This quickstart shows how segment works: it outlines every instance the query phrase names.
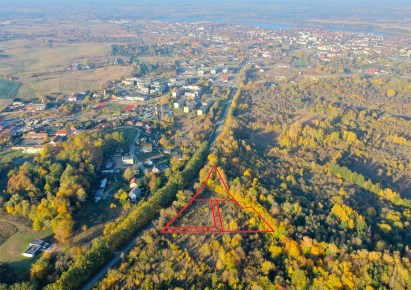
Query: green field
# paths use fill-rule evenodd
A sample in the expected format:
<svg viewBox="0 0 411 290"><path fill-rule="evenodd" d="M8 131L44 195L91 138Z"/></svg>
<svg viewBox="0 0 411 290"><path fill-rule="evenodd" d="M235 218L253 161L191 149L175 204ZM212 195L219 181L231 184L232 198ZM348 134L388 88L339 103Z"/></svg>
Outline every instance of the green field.
<svg viewBox="0 0 411 290"><path fill-rule="evenodd" d="M32 155L23 153L23 151L21 150L5 150L7 151L0 152L0 163L7 163L11 161L15 158L29 158L34 156Z"/></svg>
<svg viewBox="0 0 411 290"><path fill-rule="evenodd" d="M110 104L106 106L105 105L104 109L107 109L115 111L120 111L124 109L124 108L128 106L129 105L119 104Z"/></svg>
<svg viewBox="0 0 411 290"><path fill-rule="evenodd" d="M17 92L21 85L21 83L11 81L7 80L0 80L0 99L12 99L16 96Z"/></svg>
<svg viewBox="0 0 411 290"><path fill-rule="evenodd" d="M149 153L141 152L136 154L138 159L142 161L144 161L150 158L150 159L163 157L164 156L160 151L156 150L152 151L154 152L147 152Z"/></svg>
<svg viewBox="0 0 411 290"><path fill-rule="evenodd" d="M133 141L136 136L137 132L137 130L133 128L122 128L120 129L115 129L111 131L114 132L118 132L123 133L124 140L126 145L129 146L131 145Z"/></svg>
<svg viewBox="0 0 411 290"><path fill-rule="evenodd" d="M36 231L29 229L20 229L20 230L7 239L4 243L0 245L0 263L7 263L11 267L17 271L14 272L21 274L21 276L25 276L29 273L30 269L32 263L38 259L41 255L41 254L33 258L28 258L21 255L27 248L30 242L36 238L41 239L45 238L53 234L50 230L44 231Z"/></svg>

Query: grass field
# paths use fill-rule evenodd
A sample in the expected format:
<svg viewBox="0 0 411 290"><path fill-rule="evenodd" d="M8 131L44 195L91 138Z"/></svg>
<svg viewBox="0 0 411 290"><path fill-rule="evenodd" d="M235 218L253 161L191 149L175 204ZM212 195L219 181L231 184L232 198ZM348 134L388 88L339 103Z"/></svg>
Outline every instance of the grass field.
<svg viewBox="0 0 411 290"><path fill-rule="evenodd" d="M26 249L30 242L36 238L43 239L53 234L50 230L44 231L36 231L29 229L25 227L21 227L12 235L4 242L0 246L0 263L6 263L15 270L19 277L26 277L30 270L31 264L42 255L39 255L33 259L25 257L21 255Z"/></svg>
<svg viewBox="0 0 411 290"><path fill-rule="evenodd" d="M160 158L164 156L160 151L156 150L155 150L152 152L147 153L141 152L136 154L138 159L142 161L144 161L150 158L151 159L156 158Z"/></svg>
<svg viewBox="0 0 411 290"><path fill-rule="evenodd" d="M43 94L64 93L69 93L75 91L80 91L99 90L103 88L106 82L119 80L126 76L130 76L133 72L133 67L112 66L100 68L90 71L69 71L49 73L48 74L36 77L27 77L21 82L23 83L19 91L17 96L21 98L29 98L39 93Z"/></svg>
<svg viewBox="0 0 411 290"><path fill-rule="evenodd" d="M115 104L110 104L104 107L104 109L107 109L115 111L120 111L127 107L127 105L120 104L114 103Z"/></svg>
<svg viewBox="0 0 411 290"><path fill-rule="evenodd" d="M0 152L0 163L6 163L10 161L15 158L20 158L33 157L33 155L23 153L23 151L21 150L6 150L8 151L4 151Z"/></svg>
<svg viewBox="0 0 411 290"><path fill-rule="evenodd" d="M40 40L17 40L15 41L9 41L2 44L2 55L0 69L0 77L11 76L18 76L22 84L16 96L25 99L32 98L40 94L67 93L74 91L78 91L97 90L102 88L106 82L120 79L133 73L133 67L110 66L88 71L65 71L66 66L75 61L80 61L84 58L95 59L99 59L104 58L110 54L110 44L94 43L53 44ZM0 96L0 108L4 106L4 102L1 102ZM0 85L0 95L1 93L1 83Z"/></svg>
<svg viewBox="0 0 411 290"><path fill-rule="evenodd" d="M0 67L0 75L11 75L31 73L36 73L59 70L63 68L69 63L80 58L98 56L106 56L110 51L110 44L92 43L58 44L49 44L46 42L39 40L17 40L15 41L4 42L2 45L2 64Z"/></svg>
<svg viewBox="0 0 411 290"><path fill-rule="evenodd" d="M126 145L129 146L131 145L133 141L136 136L137 132L137 130L133 128L123 128L119 129L113 130L113 132L119 132L123 133L123 135L125 142Z"/></svg>
<svg viewBox="0 0 411 290"><path fill-rule="evenodd" d="M17 93L17 92L21 85L20 83L6 80L0 80L0 99L13 99Z"/></svg>

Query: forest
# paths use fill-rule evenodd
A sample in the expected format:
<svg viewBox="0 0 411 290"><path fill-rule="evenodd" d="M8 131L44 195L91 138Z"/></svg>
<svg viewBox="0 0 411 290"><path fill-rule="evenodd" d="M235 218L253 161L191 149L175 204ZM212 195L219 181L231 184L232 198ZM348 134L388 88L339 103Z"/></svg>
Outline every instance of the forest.
<svg viewBox="0 0 411 290"><path fill-rule="evenodd" d="M10 170L8 174L7 189L0 197L0 205L4 206L7 213L27 217L32 221L33 229L37 230L52 229L57 240L64 243L71 235L75 221L73 217L82 208L89 197L88 193L99 186L95 183L98 171L101 167L103 158L111 149L123 143L123 136L117 132L106 134L95 132L90 134L83 132L71 138L70 142L51 146L46 146L44 151L35 157L34 163L25 163L17 168Z"/></svg>
<svg viewBox="0 0 411 290"><path fill-rule="evenodd" d="M162 210L155 228L146 232L129 254L124 256L117 268L111 270L95 289L160 289L166 287L185 289L408 289L411 285L411 236L409 231L411 219L410 172L410 83L396 79L358 79L350 78L319 80L300 79L296 82L285 82L275 88L268 88L252 83L245 83L235 96L225 127L200 174L199 182L203 181L212 166L218 166L234 196L243 204L253 204L276 230L273 234L229 234L195 235L183 234L163 235L158 232L195 193L189 190L180 191L175 202L169 208Z"/></svg>

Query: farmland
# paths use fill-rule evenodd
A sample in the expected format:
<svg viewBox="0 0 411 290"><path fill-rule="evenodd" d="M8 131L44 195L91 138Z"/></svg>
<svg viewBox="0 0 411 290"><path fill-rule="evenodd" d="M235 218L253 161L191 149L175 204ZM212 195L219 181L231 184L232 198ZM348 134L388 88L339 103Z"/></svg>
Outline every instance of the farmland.
<svg viewBox="0 0 411 290"><path fill-rule="evenodd" d="M0 99L10 99L14 98L17 93L17 92L21 85L20 83L6 80L0 80Z"/></svg>
<svg viewBox="0 0 411 290"><path fill-rule="evenodd" d="M94 43L60 44L48 44L40 40L17 40L5 43L2 47L2 65L0 68L0 77L11 76L20 79L21 85L20 90L15 89L15 93L8 98L16 97L27 99L39 94L68 93L74 91L83 91L100 89L107 82L120 79L131 74L134 68L129 67L113 66L101 67L93 70L73 71L67 71L66 66L71 63L76 62L80 62L84 59L95 60L105 60L109 53L110 44ZM0 82L0 100L2 97L2 84ZM0 107L5 105L0 101Z"/></svg>

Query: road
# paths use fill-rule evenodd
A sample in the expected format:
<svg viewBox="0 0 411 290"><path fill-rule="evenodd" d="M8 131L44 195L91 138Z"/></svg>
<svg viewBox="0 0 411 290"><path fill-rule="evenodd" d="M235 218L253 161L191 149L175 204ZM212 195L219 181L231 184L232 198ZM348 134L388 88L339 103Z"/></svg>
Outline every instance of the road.
<svg viewBox="0 0 411 290"><path fill-rule="evenodd" d="M138 132L131 145L130 146L129 156L134 156L136 163L143 174L145 173L145 169L146 169L141 161L140 161L135 153L136 143L137 141L140 137L141 130L137 128Z"/></svg>
<svg viewBox="0 0 411 290"><path fill-rule="evenodd" d="M228 100L226 102L221 115L218 121L216 122L208 140L208 144L210 145L210 148L212 148L218 136L221 134L223 126L225 123L233 97L237 90L233 89Z"/></svg>
<svg viewBox="0 0 411 290"><path fill-rule="evenodd" d="M104 277L107 273L109 269L116 265L121 259L121 255L130 251L135 245L139 238L141 238L144 234L147 231L154 227L153 223L147 227L139 234L128 244L120 251L114 253L115 255L110 262L103 267L91 280L80 289L84 290L88 290L93 288L96 283L100 280L104 278Z"/></svg>

